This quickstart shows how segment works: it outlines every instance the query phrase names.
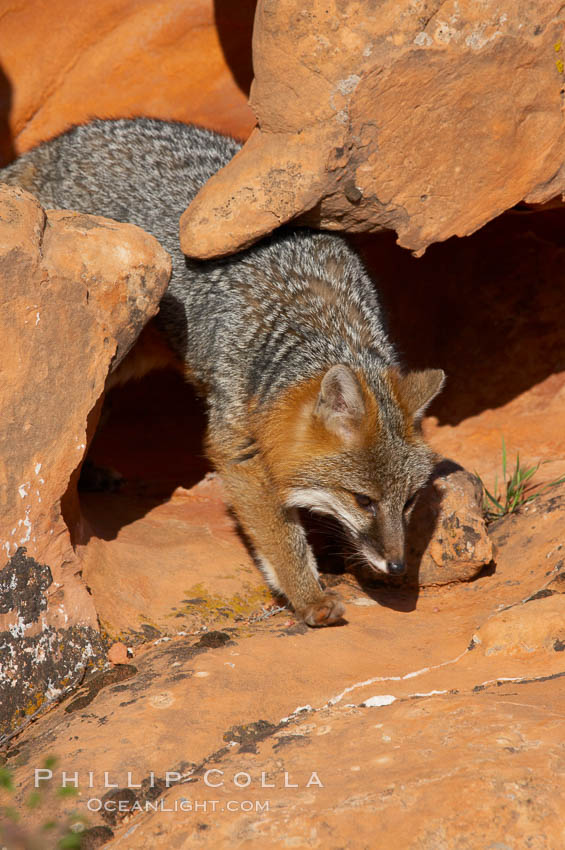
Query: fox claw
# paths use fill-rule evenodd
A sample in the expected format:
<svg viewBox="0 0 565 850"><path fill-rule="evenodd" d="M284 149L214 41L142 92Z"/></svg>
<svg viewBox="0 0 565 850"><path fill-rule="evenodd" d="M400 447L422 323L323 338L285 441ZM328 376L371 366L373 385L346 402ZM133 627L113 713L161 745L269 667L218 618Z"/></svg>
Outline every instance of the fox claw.
<svg viewBox="0 0 565 850"><path fill-rule="evenodd" d="M312 627L326 626L336 622L342 618L345 612L345 606L337 594L331 591L327 591L320 599L300 611L302 618L306 624Z"/></svg>

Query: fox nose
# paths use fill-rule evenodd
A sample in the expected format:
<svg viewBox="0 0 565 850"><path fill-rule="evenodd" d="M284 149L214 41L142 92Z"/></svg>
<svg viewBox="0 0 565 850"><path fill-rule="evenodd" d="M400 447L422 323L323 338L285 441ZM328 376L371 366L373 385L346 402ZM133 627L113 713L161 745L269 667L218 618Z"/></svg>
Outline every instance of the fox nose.
<svg viewBox="0 0 565 850"><path fill-rule="evenodd" d="M394 561L396 562L388 561L387 564L387 572L392 575L399 576L405 573L405 563L402 561Z"/></svg>

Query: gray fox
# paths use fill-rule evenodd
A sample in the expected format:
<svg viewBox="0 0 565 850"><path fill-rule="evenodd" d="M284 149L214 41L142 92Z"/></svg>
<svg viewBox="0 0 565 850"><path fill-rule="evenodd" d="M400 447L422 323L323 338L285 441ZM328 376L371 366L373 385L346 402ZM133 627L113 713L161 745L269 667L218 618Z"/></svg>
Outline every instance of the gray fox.
<svg viewBox="0 0 565 850"><path fill-rule="evenodd" d="M171 363L181 370L206 397L208 409L207 452L224 482L229 500L271 587L287 596L298 616L311 626L331 624L343 617L345 607L337 595L321 586L315 560L299 518L300 507L339 519L357 552L376 570L400 576L404 571L404 529L407 506L430 475L435 457L420 435L419 421L425 408L440 390L445 376L440 369L403 374L385 330L376 291L361 262L342 237L328 233L286 229L234 256L206 262L187 259L179 248L178 218L206 180L231 159L240 147L235 140L192 126L149 119L99 121L75 128L29 152L1 172L0 179L31 191L45 207L67 208L134 223L155 236L173 258L172 279L157 316L118 371L119 381Z"/></svg>

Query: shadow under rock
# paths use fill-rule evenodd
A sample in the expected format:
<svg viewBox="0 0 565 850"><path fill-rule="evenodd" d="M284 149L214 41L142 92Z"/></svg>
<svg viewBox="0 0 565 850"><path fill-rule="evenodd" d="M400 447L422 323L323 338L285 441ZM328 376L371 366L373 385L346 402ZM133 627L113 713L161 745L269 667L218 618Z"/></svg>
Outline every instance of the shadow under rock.
<svg viewBox="0 0 565 850"><path fill-rule="evenodd" d="M80 509L94 535L106 540L115 539L123 526L131 524L144 516L157 505L168 500L178 486L189 489L203 479L211 466L204 453L206 418L204 405L190 386L175 372L160 371L112 390L108 395L98 428L92 441L87 458L88 463L101 472L101 485L96 487L96 471L87 482L82 477L79 489Z"/></svg>
<svg viewBox="0 0 565 850"><path fill-rule="evenodd" d="M6 166L16 158L16 153L13 141L9 120L12 104L13 97L12 92L12 84L0 66L0 168Z"/></svg>
<svg viewBox="0 0 565 850"><path fill-rule="evenodd" d="M244 94L248 96L253 78L252 51L252 39L256 4L256 0L240 0L236 3L231 0L214 0L214 15L217 32L226 62L237 84Z"/></svg>
<svg viewBox="0 0 565 850"><path fill-rule="evenodd" d="M565 371L565 302L562 283L565 258L565 206L557 209L525 213L509 212L492 221L470 236L432 245L421 258L416 258L395 243L395 233L351 235L351 241L360 253L376 284L387 319L391 338L408 368L442 367L447 373L446 385L427 413L438 418L440 424L454 425L485 410L502 406L552 375Z"/></svg>

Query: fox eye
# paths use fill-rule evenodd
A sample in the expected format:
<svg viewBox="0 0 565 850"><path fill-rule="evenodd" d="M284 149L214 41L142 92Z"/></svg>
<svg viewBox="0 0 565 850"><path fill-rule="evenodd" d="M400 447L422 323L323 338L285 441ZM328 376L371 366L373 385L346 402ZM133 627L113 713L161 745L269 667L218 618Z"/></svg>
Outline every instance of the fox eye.
<svg viewBox="0 0 565 850"><path fill-rule="evenodd" d="M369 496L362 494L356 493L352 493L358 505L365 510L373 510L375 504L373 500Z"/></svg>
<svg viewBox="0 0 565 850"><path fill-rule="evenodd" d="M414 493L411 497L407 499L403 508L403 512L405 513L411 509L416 501L417 493Z"/></svg>

